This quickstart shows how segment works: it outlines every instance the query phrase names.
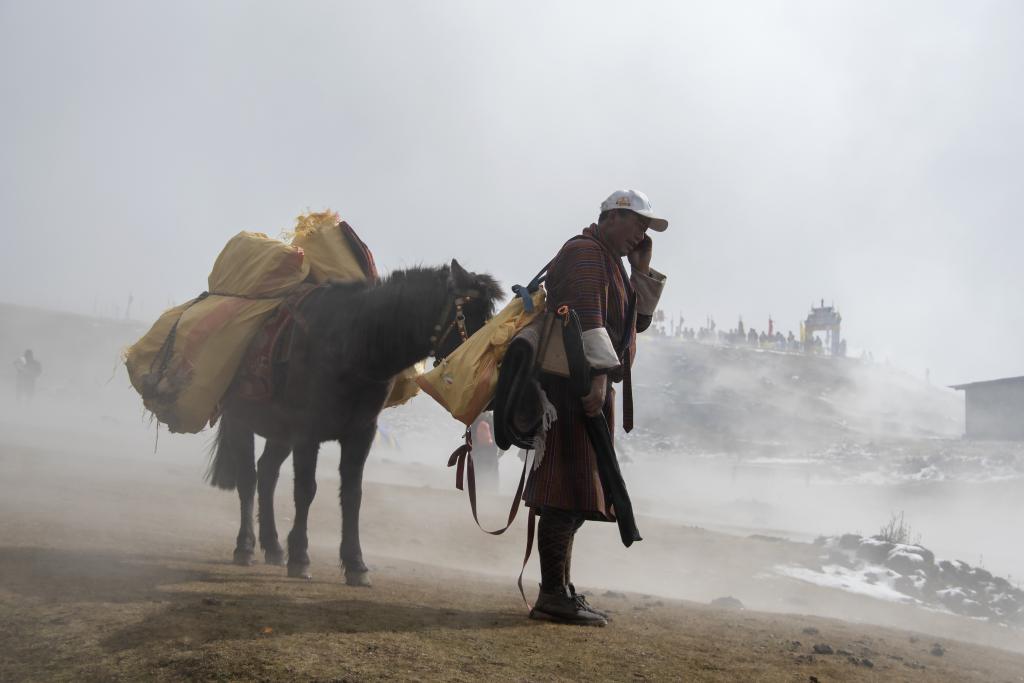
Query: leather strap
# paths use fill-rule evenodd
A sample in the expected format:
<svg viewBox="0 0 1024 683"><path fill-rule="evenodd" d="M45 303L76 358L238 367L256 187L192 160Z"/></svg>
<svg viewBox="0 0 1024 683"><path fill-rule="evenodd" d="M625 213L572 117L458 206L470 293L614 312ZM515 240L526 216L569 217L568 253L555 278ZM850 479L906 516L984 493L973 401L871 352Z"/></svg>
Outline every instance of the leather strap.
<svg viewBox="0 0 1024 683"><path fill-rule="evenodd" d="M622 420L624 432L629 433L633 428L634 411L631 378L631 368L630 351L627 347L623 364L623 394L622 398L623 410L623 418Z"/></svg>
<svg viewBox="0 0 1024 683"><path fill-rule="evenodd" d="M472 437L468 428L465 437L466 443L456 449L449 458L448 467L456 466L456 489L461 490L467 490L474 520L483 531L491 535L501 535L510 528L514 521L518 512L525 487L529 459L524 461L523 468L517 490L508 513L506 526L498 530L487 530L480 523L478 517L475 472L472 455Z"/></svg>
<svg viewBox="0 0 1024 683"><path fill-rule="evenodd" d="M509 511L506 525L498 530L486 530L480 523L478 517L475 473L472 455L472 438L471 429L467 428L464 438L466 442L456 449L449 458L448 467L456 466L456 489L467 490L473 517L479 528L486 533L497 536L502 534L510 528L516 518L524 492L530 458L524 459L523 468L517 490ZM522 582L525 569L531 556L535 536L536 518L535 511L531 507L528 519L527 542L522 568L517 582L522 598L528 609L532 610L532 606L526 598Z"/></svg>
<svg viewBox="0 0 1024 683"><path fill-rule="evenodd" d="M517 583L522 598L528 609L532 611L532 606L526 597L523 586L523 575L531 555L535 536L536 522L536 513L531 506L528 518L527 543L522 566Z"/></svg>

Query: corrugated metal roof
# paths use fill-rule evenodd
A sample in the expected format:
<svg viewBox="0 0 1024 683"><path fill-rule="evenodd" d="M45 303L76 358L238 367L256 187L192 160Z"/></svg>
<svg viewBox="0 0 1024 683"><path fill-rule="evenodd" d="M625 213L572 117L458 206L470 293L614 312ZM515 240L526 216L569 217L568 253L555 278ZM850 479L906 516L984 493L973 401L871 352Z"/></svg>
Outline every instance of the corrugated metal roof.
<svg viewBox="0 0 1024 683"><path fill-rule="evenodd" d="M1024 383L1024 376L1017 377L1014 377L983 381L954 385L950 385L950 388L958 390L964 390L968 388L972 388L982 386L989 386L998 384L1019 383Z"/></svg>

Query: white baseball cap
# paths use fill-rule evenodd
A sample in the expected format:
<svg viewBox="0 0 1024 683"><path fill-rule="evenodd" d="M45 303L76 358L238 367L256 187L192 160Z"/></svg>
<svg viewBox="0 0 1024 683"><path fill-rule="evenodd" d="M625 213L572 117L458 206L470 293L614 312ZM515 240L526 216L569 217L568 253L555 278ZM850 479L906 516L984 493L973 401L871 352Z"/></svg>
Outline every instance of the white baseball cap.
<svg viewBox="0 0 1024 683"><path fill-rule="evenodd" d="M627 209L646 217L650 219L649 228L655 231L662 232L668 228L668 221L655 215L648 197L643 192L632 190L619 190L612 193L601 205L601 212L618 209Z"/></svg>

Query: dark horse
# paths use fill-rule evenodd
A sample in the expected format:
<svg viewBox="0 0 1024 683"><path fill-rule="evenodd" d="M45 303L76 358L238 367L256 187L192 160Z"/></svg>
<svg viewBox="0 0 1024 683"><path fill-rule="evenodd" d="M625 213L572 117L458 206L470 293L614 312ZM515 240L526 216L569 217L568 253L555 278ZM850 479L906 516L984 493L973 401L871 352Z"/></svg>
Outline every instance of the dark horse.
<svg viewBox="0 0 1024 683"><path fill-rule="evenodd" d="M273 494L282 462L293 453L295 518L288 540L288 576L309 578L307 515L317 489L315 471L320 443L334 439L340 442L342 537L340 555L348 585L371 585L359 542L359 516L363 468L376 432L378 418L398 373L431 355L443 359L492 315L501 288L489 275L466 272L454 259L450 266L395 271L379 283L324 284L297 306L297 319L302 319L305 333L294 337L287 373L288 392L265 401L248 401L231 390L225 399L209 474L210 484L225 489L237 489L241 505L241 523L234 554L236 564L251 564L255 550L253 502L258 487L260 540L267 564L282 564L285 556L277 535L273 507ZM267 439L257 466L254 449L254 433Z"/></svg>

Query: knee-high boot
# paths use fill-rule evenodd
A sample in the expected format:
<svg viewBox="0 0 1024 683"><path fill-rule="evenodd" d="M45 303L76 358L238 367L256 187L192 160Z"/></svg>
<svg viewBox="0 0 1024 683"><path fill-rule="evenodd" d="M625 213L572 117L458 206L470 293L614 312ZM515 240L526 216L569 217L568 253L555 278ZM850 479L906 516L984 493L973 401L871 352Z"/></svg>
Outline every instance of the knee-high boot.
<svg viewBox="0 0 1024 683"><path fill-rule="evenodd" d="M581 522L580 516L570 511L548 508L544 508L541 513L537 538L542 577L541 590L530 616L534 618L545 618L567 623L587 625L604 626L607 622L606 618L589 608L583 596L578 596L571 591L566 581L569 569L568 564L573 537Z"/></svg>
<svg viewBox="0 0 1024 683"><path fill-rule="evenodd" d="M553 592L566 586L568 573L568 560L574 534L578 526L578 517L571 512L552 508L545 508L540 516L537 539L541 570L542 589L547 592Z"/></svg>

